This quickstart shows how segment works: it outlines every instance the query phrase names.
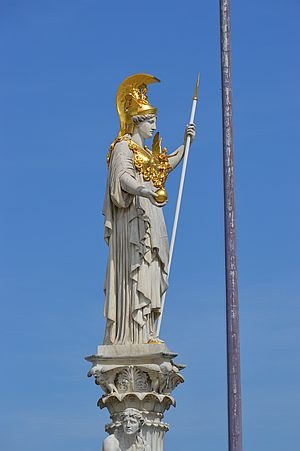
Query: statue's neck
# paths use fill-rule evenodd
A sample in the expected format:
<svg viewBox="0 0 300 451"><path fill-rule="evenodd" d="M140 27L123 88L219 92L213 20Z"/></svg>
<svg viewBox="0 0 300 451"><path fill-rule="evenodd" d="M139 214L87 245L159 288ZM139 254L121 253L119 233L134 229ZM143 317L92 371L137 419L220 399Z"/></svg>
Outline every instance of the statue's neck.
<svg viewBox="0 0 300 451"><path fill-rule="evenodd" d="M145 148L144 147L144 138L142 138L140 134L135 130L134 130L131 137L132 141L133 141L141 147Z"/></svg>
<svg viewBox="0 0 300 451"><path fill-rule="evenodd" d="M128 450L135 448L134 446L136 442L136 434L131 435L123 434L121 440L119 440L121 445L121 449Z"/></svg>

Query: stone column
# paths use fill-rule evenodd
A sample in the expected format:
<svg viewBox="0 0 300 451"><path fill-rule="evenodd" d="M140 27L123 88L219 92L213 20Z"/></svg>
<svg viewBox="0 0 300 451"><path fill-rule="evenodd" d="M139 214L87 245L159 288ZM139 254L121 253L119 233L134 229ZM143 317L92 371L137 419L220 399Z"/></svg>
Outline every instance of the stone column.
<svg viewBox="0 0 300 451"><path fill-rule="evenodd" d="M105 441L110 444L106 449L104 441L103 449L127 451L135 449L151 451L163 451L164 434L169 430L169 426L163 421L165 411L176 404L171 394L177 385L185 381L179 371L185 367L174 363L174 358L178 355L169 351L165 344L132 344L125 345L99 346L96 355L89 356L85 359L92 363L92 368L87 375L95 377L95 383L101 387L104 393L98 401L98 406L102 409L106 407L109 411L111 422L104 426L110 437ZM130 426L130 417L139 422L137 433Z"/></svg>

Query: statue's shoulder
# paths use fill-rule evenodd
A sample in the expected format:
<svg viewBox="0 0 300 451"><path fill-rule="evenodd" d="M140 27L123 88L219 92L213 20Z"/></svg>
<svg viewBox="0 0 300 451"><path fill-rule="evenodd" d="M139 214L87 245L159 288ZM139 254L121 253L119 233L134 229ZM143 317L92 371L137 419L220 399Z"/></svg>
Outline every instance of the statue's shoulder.
<svg viewBox="0 0 300 451"><path fill-rule="evenodd" d="M114 150L121 149L129 149L130 145L130 139L126 137L121 137L116 143L114 147Z"/></svg>
<svg viewBox="0 0 300 451"><path fill-rule="evenodd" d="M114 154L127 154L127 156L131 155L132 151L130 149L130 144L131 140L129 135L123 135L123 136L116 138L111 145L109 149L109 151L107 155L107 161L108 165L111 159Z"/></svg>
<svg viewBox="0 0 300 451"><path fill-rule="evenodd" d="M115 436L115 435L112 434L110 435L104 439L103 444L103 451L120 451L119 442Z"/></svg>

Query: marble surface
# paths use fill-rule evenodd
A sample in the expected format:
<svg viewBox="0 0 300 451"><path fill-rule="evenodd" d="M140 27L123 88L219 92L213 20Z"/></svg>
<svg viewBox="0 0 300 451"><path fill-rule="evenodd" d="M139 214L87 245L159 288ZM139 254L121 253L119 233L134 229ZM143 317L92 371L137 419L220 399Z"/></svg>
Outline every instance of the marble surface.
<svg viewBox="0 0 300 451"><path fill-rule="evenodd" d="M176 404L171 392L184 381L181 371L185 366L173 362L177 354L170 351L165 343L159 344L144 344L104 345L98 346L97 353L85 359L93 364L87 376L94 378L96 384L104 391L98 402L98 406L102 409L107 408L112 421L105 427L109 435L103 444L103 451L111 449L128 451L132 449L140 449L156 451L163 451L164 434L169 430L169 426L163 421L165 411ZM137 438L140 448L129 439L123 426L122 418L127 410L133 409L140 418L139 434Z"/></svg>

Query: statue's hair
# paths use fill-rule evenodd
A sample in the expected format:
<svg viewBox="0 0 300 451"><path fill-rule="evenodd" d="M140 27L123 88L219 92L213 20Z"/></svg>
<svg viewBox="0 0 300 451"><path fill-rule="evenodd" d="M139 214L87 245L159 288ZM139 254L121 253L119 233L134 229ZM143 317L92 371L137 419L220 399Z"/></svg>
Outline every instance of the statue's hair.
<svg viewBox="0 0 300 451"><path fill-rule="evenodd" d="M140 123L153 118L157 115L153 114L147 114L145 115L137 115L132 117L132 122L135 124L133 125L138 125Z"/></svg>
<svg viewBox="0 0 300 451"><path fill-rule="evenodd" d="M105 425L105 429L108 434L114 434L118 440L120 432L122 438L123 432L121 432L122 423L127 415L134 417L139 423L139 429L136 435L135 440L136 440L135 444L137 449L146 449L146 440L142 437L141 432L142 427L144 424L145 420L142 412L137 409L133 408L127 408L121 413L112 415L113 422Z"/></svg>
<svg viewBox="0 0 300 451"><path fill-rule="evenodd" d="M122 413L116 414L112 416L112 423L108 424L106 424L105 429L109 434L113 433L114 431L122 426L122 423L126 416L127 415L129 415L133 417L138 421L140 425L140 430L143 425L145 420L141 412L138 410L134 408L127 408Z"/></svg>
<svg viewBox="0 0 300 451"><path fill-rule="evenodd" d="M127 415L129 415L133 417L141 423L145 422L143 416L140 411L134 408L126 408L125 411L120 414L120 421L122 422Z"/></svg>

